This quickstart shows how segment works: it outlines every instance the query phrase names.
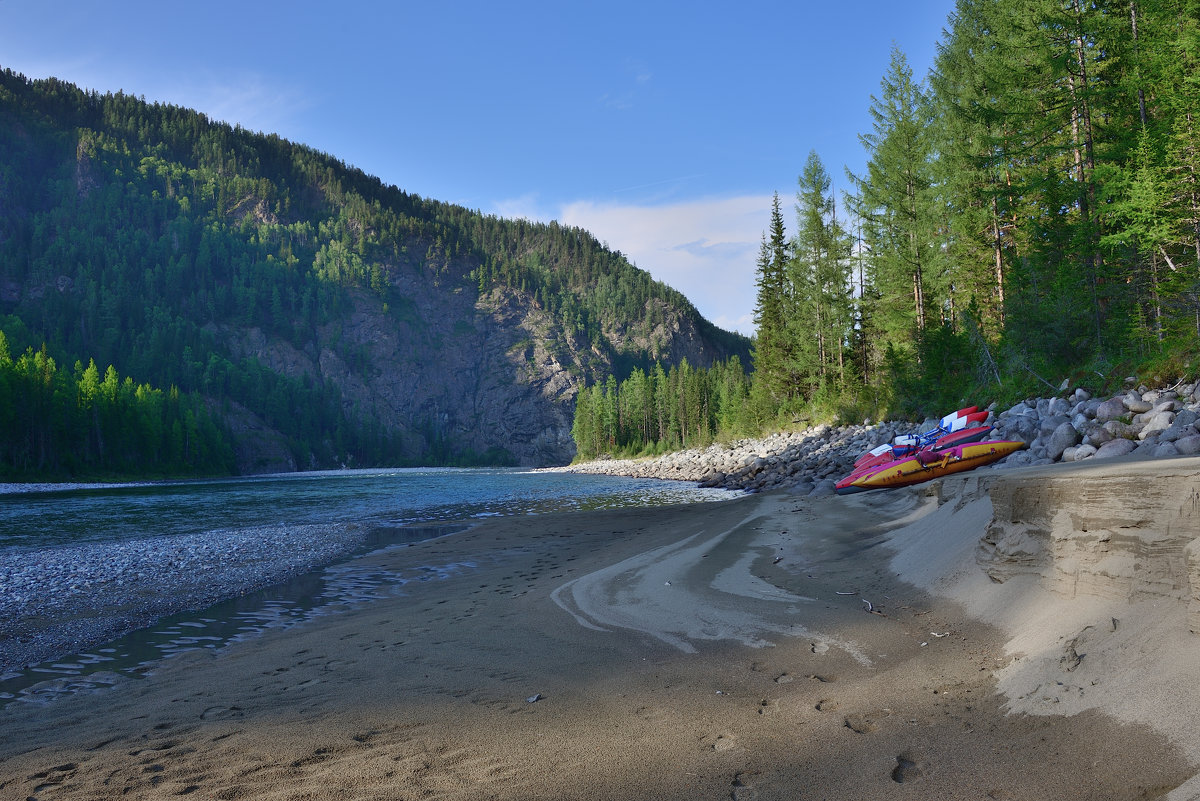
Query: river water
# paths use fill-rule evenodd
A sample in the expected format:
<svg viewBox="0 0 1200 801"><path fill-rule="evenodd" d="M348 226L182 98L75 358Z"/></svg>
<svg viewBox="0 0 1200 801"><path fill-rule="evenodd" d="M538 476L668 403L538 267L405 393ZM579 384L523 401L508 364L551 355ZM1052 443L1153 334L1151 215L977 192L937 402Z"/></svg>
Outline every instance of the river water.
<svg viewBox="0 0 1200 801"><path fill-rule="evenodd" d="M313 536L345 537L350 530L369 533L358 537L355 552L449 534L484 518L724 500L739 494L679 482L509 469L397 469L315 472L217 480L57 488L0 493L0 575L18 576L21 565L28 583L29 566L84 562L106 569L116 554L147 552L197 552L198 544L219 550L228 544L255 540L259 531L286 545L289 531L310 547ZM343 558L278 584L220 601L206 609L169 615L98 648L0 674L0 705L20 701L38 703L146 674L162 659L196 649L218 649L271 629L286 628L400 591L410 582L437 580L471 568L470 564L428 565L405 576L365 572ZM80 581L74 568L60 568L63 585ZM8 622L34 614L39 610L24 608ZM10 635L0 614L0 641Z"/></svg>
<svg viewBox="0 0 1200 801"><path fill-rule="evenodd" d="M106 542L226 529L266 526L352 523L365 526L396 527L498 516L705 501L733 497L728 491L700 488L690 483L510 469L413 468L388 470L351 470L300 473L231 479L94 487L0 494L0 561L10 546L40 547L89 542Z"/></svg>

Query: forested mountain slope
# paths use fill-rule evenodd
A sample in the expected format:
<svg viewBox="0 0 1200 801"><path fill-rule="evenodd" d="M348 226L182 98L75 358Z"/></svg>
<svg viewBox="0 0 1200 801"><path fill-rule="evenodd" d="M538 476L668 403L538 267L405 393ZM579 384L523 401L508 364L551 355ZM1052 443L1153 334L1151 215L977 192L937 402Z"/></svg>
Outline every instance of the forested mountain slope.
<svg viewBox="0 0 1200 801"><path fill-rule="evenodd" d="M44 344L61 366L93 359L139 381L195 398L220 422L242 472L350 464L459 463L476 460L545 464L567 461L575 451L570 432L574 396L587 382L660 362L704 366L736 354L748 365L748 340L713 327L685 299L579 229L506 220L406 193L310 148L210 121L202 114L121 94L96 94L52 79L34 82L8 70L0 74L0 324L14 353Z"/></svg>

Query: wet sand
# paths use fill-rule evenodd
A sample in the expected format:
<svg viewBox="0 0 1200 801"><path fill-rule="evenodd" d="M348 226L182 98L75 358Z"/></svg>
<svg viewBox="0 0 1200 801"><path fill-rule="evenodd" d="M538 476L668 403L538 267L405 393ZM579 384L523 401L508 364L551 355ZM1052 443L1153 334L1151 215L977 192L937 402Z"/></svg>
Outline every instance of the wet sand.
<svg viewBox="0 0 1200 801"><path fill-rule="evenodd" d="M1092 707L1067 716L1013 711L998 682L1017 656L1006 647L1014 633L953 601L902 581L892 565L900 542L912 563L935 563L947 544L919 527L932 511L924 493L911 492L811 500L776 492L713 504L491 520L463 533L362 557L401 574L465 562L439 579L406 584L401 594L213 653L174 657L147 678L40 706L19 703L0 709L0 799L214 798L223 799L1146 799L1164 796L1196 773L1187 747L1160 727L1120 720Z"/></svg>

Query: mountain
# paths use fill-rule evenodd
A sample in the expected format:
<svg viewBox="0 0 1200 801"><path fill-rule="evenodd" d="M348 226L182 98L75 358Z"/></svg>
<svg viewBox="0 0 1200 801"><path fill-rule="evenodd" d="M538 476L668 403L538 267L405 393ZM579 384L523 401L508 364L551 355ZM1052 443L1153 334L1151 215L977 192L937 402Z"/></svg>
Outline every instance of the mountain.
<svg viewBox="0 0 1200 801"><path fill-rule="evenodd" d="M736 354L748 365L749 340L711 325L681 294L656 281L582 229L499 218L404 192L312 148L213 121L191 110L124 95L88 92L54 79L32 81L7 69L0 76L0 315L14 351L44 343L61 364L92 359L133 378L200 398L232 443L239 472L259 472L345 465L489 463L556 464L572 458L571 419L575 394L586 384L659 362L704 366Z"/></svg>

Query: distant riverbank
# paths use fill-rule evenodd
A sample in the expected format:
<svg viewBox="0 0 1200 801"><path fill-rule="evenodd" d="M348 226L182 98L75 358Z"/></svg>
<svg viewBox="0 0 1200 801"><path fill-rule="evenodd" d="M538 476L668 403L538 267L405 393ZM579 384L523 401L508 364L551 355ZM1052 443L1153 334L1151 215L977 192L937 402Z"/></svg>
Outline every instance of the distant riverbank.
<svg viewBox="0 0 1200 801"><path fill-rule="evenodd" d="M1193 383L1158 389L1136 387L1106 398L1094 398L1082 389L1054 397L1030 399L1003 410L992 408L987 424L994 426L991 439L1024 441L1030 446L983 470L1122 457L1157 458L1200 454L1200 385ZM848 473L858 455L898 436L931 429L936 421L928 420L920 424L901 422L838 426L824 425L642 459L601 459L553 469L571 472L700 482L704 486L756 492L783 488L797 495L822 496L832 494L837 480Z"/></svg>

